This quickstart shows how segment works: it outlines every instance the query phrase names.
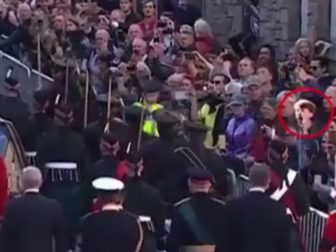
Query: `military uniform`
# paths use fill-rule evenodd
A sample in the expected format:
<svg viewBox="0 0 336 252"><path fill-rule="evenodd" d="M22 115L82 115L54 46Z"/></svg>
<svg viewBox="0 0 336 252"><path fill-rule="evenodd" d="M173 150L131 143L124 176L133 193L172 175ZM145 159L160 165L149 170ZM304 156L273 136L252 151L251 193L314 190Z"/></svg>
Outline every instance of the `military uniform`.
<svg viewBox="0 0 336 252"><path fill-rule="evenodd" d="M222 231L221 221L225 207L225 202L213 197L205 192L196 192L190 197L176 203L172 218L171 229L166 241L166 248L167 252L176 252L180 251L191 252L213 252L218 240L221 239ZM209 172L198 168L193 168L189 173L190 179L195 183L210 183L211 175Z"/></svg>
<svg viewBox="0 0 336 252"><path fill-rule="evenodd" d="M118 118L112 118L108 129L106 128L107 124L106 118L107 110L107 95L98 95L97 99L100 109L100 116L99 120L88 125L84 132L83 132L86 144L92 161L95 162L99 160L101 156L100 147L100 140L102 135L105 130L108 130L115 133L125 138L127 130L127 124ZM122 147L126 144L126 140L121 143ZM112 104L116 104L115 102Z"/></svg>
<svg viewBox="0 0 336 252"><path fill-rule="evenodd" d="M128 252L137 252L142 251L143 239L143 230L137 218L124 210L120 204L122 202L105 202L101 210L88 215L84 217L81 223L81 231L82 237L81 252L109 252L113 251ZM105 196L112 198L118 197L120 192L125 188L121 181L111 178L105 178L96 179L93 183L94 188L98 190L98 194L102 199Z"/></svg>
<svg viewBox="0 0 336 252"><path fill-rule="evenodd" d="M33 115L31 122L31 131L32 133L30 138L28 151L35 151L38 140L43 134L51 129L54 125L52 120L45 112L46 107L48 103L49 96L49 92L46 90L39 90L34 93L34 108L36 112Z"/></svg>
<svg viewBox="0 0 336 252"><path fill-rule="evenodd" d="M178 153L183 156L187 167L194 166L207 170L212 174L214 181L214 188L219 196L223 197L230 193L232 189L232 185L229 180L228 171L227 173L228 163L221 156L217 154L214 150L205 148L203 144L203 139L204 141L209 128L200 123L185 121L184 126L186 132L189 140L188 145L188 149L177 149Z"/></svg>
<svg viewBox="0 0 336 252"><path fill-rule="evenodd" d="M83 195L83 190L88 182L86 177L88 173L89 164L87 158L87 153L85 144L80 135L72 131L67 125L70 125L73 114L67 105L57 105L55 108L55 117L59 123L54 128L48 131L42 136L37 145L37 166L42 169L45 180L43 187L43 192L49 197L57 199L62 205L64 209L70 235L74 235L80 218L84 212L85 203L88 204Z"/></svg>
<svg viewBox="0 0 336 252"><path fill-rule="evenodd" d="M141 166L142 160L140 156L135 154L130 153L126 158L126 164L128 171L130 168L134 175L135 176L128 176L125 180L125 187L126 199L123 206L131 213L139 216L139 220L143 227L144 231L144 248L143 252L156 252L157 250L162 251L164 250L164 241L166 234L165 224L166 212L166 207L163 202L160 192L155 188L146 183L136 174Z"/></svg>
<svg viewBox="0 0 336 252"><path fill-rule="evenodd" d="M162 110L155 113L154 117L158 123L158 126L160 137L143 145L141 151L144 161L145 168L143 174L144 181L159 189L163 196L164 200L168 203L173 204L187 196L187 187L185 171L185 163L178 158L175 152L175 149L183 144L177 135L174 129L181 121L173 114L170 111Z"/></svg>
<svg viewBox="0 0 336 252"><path fill-rule="evenodd" d="M28 105L21 100L20 97L19 85L18 81L11 77L7 77L5 80L5 86L6 94L2 95L0 99L0 117L1 117L12 122L19 135L22 142L25 148L28 146L30 135L30 128L26 126L31 124L29 108Z"/></svg>

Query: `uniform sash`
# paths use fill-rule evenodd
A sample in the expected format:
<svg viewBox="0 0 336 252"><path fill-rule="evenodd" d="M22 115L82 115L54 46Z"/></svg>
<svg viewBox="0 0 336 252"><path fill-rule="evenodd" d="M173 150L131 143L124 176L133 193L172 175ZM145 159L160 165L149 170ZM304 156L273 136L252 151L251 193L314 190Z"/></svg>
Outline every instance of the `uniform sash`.
<svg viewBox="0 0 336 252"><path fill-rule="evenodd" d="M201 242L205 241L206 242L215 243L213 238L211 234L201 226L199 220L198 222L196 214L190 203L186 203L181 205L180 205L179 209L181 210L182 215L187 222L190 227L197 241Z"/></svg>

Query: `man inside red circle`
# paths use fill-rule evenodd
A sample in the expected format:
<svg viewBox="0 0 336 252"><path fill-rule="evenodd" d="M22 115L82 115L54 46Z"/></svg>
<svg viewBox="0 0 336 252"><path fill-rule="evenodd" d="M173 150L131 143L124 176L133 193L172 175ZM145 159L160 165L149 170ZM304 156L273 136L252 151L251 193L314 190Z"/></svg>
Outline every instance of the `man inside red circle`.
<svg viewBox="0 0 336 252"><path fill-rule="evenodd" d="M298 127L298 133L302 136L297 138L296 146L298 155L298 164L297 170L302 170L310 164L312 157L318 153L319 148L319 144L318 139L310 138L306 138L304 137L317 132L315 123L314 122L314 116L316 112L316 105L309 100L305 99L300 99L294 104L295 116L297 121Z"/></svg>

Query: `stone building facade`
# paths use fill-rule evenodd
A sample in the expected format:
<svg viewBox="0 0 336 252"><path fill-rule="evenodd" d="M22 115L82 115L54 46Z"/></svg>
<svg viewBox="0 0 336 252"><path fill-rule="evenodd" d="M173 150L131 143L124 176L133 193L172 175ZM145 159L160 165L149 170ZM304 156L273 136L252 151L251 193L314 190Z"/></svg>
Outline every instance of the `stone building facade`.
<svg viewBox="0 0 336 252"><path fill-rule="evenodd" d="M278 57L283 57L289 49L299 37L306 36L310 34L316 33L317 37L331 41L336 42L336 0L260 0L258 6L260 13L260 43L271 43L277 50ZM203 0L202 6L204 15L207 20L212 26L215 33L222 41L226 41L227 38L240 32L242 26L243 8L244 0Z"/></svg>

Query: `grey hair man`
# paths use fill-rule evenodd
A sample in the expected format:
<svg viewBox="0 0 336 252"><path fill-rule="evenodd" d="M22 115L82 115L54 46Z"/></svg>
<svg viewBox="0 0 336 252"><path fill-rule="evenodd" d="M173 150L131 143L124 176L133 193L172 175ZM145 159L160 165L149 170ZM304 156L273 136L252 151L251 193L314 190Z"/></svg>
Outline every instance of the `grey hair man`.
<svg viewBox="0 0 336 252"><path fill-rule="evenodd" d="M36 167L30 166L22 170L23 171L21 181L24 192L39 192L39 190L43 182L42 174L40 170Z"/></svg>
<svg viewBox="0 0 336 252"><path fill-rule="evenodd" d="M55 200L47 198L40 194L39 191L43 181L41 172L38 168L30 166L24 169L22 175L21 182L25 193L21 197L10 199L6 206L0 233L0 251L35 252L64 252L68 251L65 233L65 223L64 218L60 204Z"/></svg>
<svg viewBox="0 0 336 252"><path fill-rule="evenodd" d="M270 184L271 178L271 171L269 167L265 164L255 164L250 168L249 175L250 182L252 186L251 190L249 191L256 191L261 190L259 191L265 192L265 190L267 190Z"/></svg>

